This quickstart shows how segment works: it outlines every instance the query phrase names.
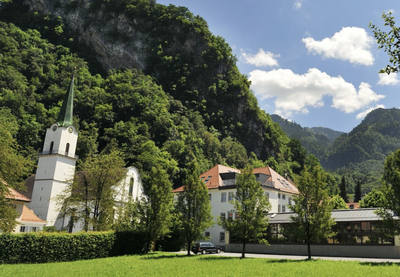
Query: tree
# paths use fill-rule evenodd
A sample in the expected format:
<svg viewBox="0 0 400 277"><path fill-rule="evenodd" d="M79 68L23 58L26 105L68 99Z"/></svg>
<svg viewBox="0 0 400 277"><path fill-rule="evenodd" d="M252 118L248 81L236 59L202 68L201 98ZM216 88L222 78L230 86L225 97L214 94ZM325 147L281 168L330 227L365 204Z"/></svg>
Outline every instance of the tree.
<svg viewBox="0 0 400 277"><path fill-rule="evenodd" d="M144 252L147 253L151 248L152 243L161 237L168 234L170 232L171 214L173 207L173 203L172 184L166 171L159 164L155 164L151 169L149 173L143 175L142 183L144 191L144 195L137 204L138 210L138 230L139 230L145 233L146 237L144 244Z"/></svg>
<svg viewBox="0 0 400 277"><path fill-rule="evenodd" d="M290 208L297 214L291 217L293 222L292 229L292 235L300 241L307 243L308 255L308 259L311 259L311 249L310 244L314 242L320 242L334 235L332 227L336 222L331 218L332 204L329 198L325 174L320 166L314 166L310 171L305 167L301 174L298 184L299 195L294 198L295 205Z"/></svg>
<svg viewBox="0 0 400 277"><path fill-rule="evenodd" d="M184 235L186 239L187 255L190 255L191 247L193 242L204 237L203 232L205 229L213 225L213 217L211 214L211 207L207 188L204 182L199 179L200 173L198 163L193 155L186 169L186 177L183 184L184 190L178 197L176 205L176 211L180 214Z"/></svg>
<svg viewBox="0 0 400 277"><path fill-rule="evenodd" d="M382 177L382 181L384 188L383 193L385 197L385 200L381 208L378 212L379 215L384 218L384 224L388 231L391 235L400 234L400 223L398 217L400 210L400 148L387 157L385 161L384 168L384 172Z"/></svg>
<svg viewBox="0 0 400 277"><path fill-rule="evenodd" d="M350 202L348 200L347 190L347 186L345 178L345 176L342 176L342 178L341 182L339 186L340 190L340 195L346 203Z"/></svg>
<svg viewBox="0 0 400 277"><path fill-rule="evenodd" d="M361 208L377 208L386 207L386 198L384 192L380 190L374 189L373 189L366 195L365 195L363 199L359 202Z"/></svg>
<svg viewBox="0 0 400 277"><path fill-rule="evenodd" d="M223 218L219 220L219 224L225 229L229 231L231 235L239 239L242 243L242 258L245 258L245 252L246 242L253 241L266 244L268 243L264 238L264 236L268 226L268 222L265 215L271 208L268 198L265 194L260 184L254 175L251 167L246 167L237 178L236 185L237 191L233 202L235 211L237 211L239 218L235 217L235 219L225 219Z"/></svg>
<svg viewBox="0 0 400 277"><path fill-rule="evenodd" d="M301 144L300 140L296 138L291 138L289 144L287 145L291 148L292 156L292 161L293 161L298 163L298 167L294 168L293 171L296 174L300 174L301 170L304 166L307 155L307 151Z"/></svg>
<svg viewBox="0 0 400 277"><path fill-rule="evenodd" d="M349 209L342 197L338 195L334 195L331 199L333 207L331 208L336 209Z"/></svg>
<svg viewBox="0 0 400 277"><path fill-rule="evenodd" d="M370 22L369 26L374 34L376 40L379 46L377 47L380 49L384 48L384 51L389 55L390 59L390 64L392 65L388 65L383 69L379 73L385 73L389 74L398 72L400 67L400 29L397 27L391 12L381 14L384 21L384 25L389 27L392 29L388 32L381 31L378 27Z"/></svg>
<svg viewBox="0 0 400 277"><path fill-rule="evenodd" d="M17 224L16 219L19 215L15 208L7 198L10 192L9 189L21 187L25 176L32 170L33 162L23 156L20 152L21 149L14 136L15 136L18 130L18 125L15 118L11 113L9 109L0 108L0 143L1 147L0 154L0 229L4 232L11 232Z"/></svg>
<svg viewBox="0 0 400 277"><path fill-rule="evenodd" d="M361 200L361 183L359 179L358 178L355 189L354 202L357 203Z"/></svg>
<svg viewBox="0 0 400 277"><path fill-rule="evenodd" d="M80 167L81 171L76 172L72 185L59 197L59 201L63 202L61 210L61 215L65 215L70 217L69 226L69 231L72 231L73 226L80 221L83 222L83 228L86 232L90 230L97 231L110 230L114 220L115 194L115 188L123 177L125 170L124 168L125 164L121 153L111 147L111 150L106 149L97 156L88 157L84 163Z"/></svg>

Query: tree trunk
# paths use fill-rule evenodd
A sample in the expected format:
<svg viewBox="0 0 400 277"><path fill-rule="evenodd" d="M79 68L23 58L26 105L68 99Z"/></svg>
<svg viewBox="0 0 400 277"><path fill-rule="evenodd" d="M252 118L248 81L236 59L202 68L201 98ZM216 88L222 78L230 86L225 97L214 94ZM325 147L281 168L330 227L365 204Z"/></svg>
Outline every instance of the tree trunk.
<svg viewBox="0 0 400 277"><path fill-rule="evenodd" d="M311 260L311 250L310 243L311 239L310 230L310 224L311 223L307 222L307 245L308 255L308 259Z"/></svg>
<svg viewBox="0 0 400 277"><path fill-rule="evenodd" d="M242 255L241 259L242 258L245 258L245 253L246 239L243 239Z"/></svg>

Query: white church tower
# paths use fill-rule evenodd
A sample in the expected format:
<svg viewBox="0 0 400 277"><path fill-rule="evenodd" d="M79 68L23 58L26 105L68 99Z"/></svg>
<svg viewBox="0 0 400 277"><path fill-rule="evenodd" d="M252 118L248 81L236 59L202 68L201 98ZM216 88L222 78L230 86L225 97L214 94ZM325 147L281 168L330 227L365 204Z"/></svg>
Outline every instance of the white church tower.
<svg viewBox="0 0 400 277"><path fill-rule="evenodd" d="M38 167L36 171L35 180L30 207L38 217L46 221L46 226L54 226L58 229L61 229L63 224L61 219L58 218L60 207L55 198L68 186L71 184L74 176L77 156L75 156L78 134L77 130L73 125L73 105L74 83L74 72L69 87L64 99L57 121L47 129L42 153L39 156Z"/></svg>

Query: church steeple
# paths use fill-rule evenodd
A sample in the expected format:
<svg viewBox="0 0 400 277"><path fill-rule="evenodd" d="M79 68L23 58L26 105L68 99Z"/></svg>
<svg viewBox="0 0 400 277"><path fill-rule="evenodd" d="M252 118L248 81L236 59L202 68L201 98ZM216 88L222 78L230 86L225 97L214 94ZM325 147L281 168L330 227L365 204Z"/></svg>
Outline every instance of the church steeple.
<svg viewBox="0 0 400 277"><path fill-rule="evenodd" d="M59 126L63 126L65 127L73 125L73 107L74 87L74 82L75 66L74 68L71 80L69 85L68 90L63 101L63 103L58 117L57 122Z"/></svg>

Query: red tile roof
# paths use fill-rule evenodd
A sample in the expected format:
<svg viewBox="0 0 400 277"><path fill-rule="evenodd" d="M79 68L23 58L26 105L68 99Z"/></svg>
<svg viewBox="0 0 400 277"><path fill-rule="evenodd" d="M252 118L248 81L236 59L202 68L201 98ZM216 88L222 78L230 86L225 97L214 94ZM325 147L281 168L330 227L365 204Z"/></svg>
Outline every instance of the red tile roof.
<svg viewBox="0 0 400 277"><path fill-rule="evenodd" d="M8 187L8 193L6 193L5 197L8 199L19 201L28 202L32 201L29 198L25 197L25 196L14 189L10 187ZM0 181L7 186L8 184L3 180Z"/></svg>
<svg viewBox="0 0 400 277"><path fill-rule="evenodd" d="M36 216L33 211L28 208L24 205L23 206L22 213L20 219L21 223L26 222L34 222L45 223L47 222L43 220Z"/></svg>
<svg viewBox="0 0 400 277"><path fill-rule="evenodd" d="M269 177L265 183L272 184L273 189L274 188L282 191L299 194L298 190L295 185L290 179L286 179L280 175L270 167L263 167L261 168L256 168L252 170L254 174L260 173L269 176ZM199 176L206 184L208 189L215 189L223 186L223 181L219 173L235 172L240 174L240 170L233 168L221 165L217 165L209 170L203 173ZM175 192L183 192L183 186L182 186L172 191ZM271 185L268 186L271 187Z"/></svg>

